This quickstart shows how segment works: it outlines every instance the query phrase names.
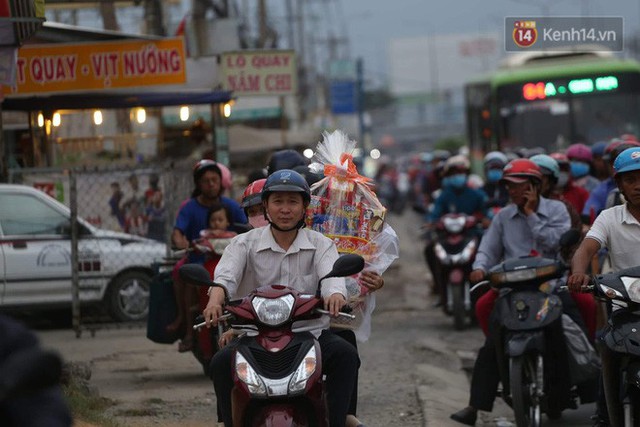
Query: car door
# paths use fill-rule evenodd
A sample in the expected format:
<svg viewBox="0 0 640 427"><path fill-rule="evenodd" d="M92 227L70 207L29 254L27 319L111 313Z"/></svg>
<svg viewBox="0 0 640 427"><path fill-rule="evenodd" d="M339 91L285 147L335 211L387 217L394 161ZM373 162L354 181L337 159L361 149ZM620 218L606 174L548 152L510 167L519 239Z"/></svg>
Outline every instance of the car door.
<svg viewBox="0 0 640 427"><path fill-rule="evenodd" d="M28 192L14 188L0 191L0 220L1 242L4 254L5 284L2 302L3 306L48 305L71 301L71 248L69 232L69 214L57 208L46 200L47 196L27 187Z"/></svg>

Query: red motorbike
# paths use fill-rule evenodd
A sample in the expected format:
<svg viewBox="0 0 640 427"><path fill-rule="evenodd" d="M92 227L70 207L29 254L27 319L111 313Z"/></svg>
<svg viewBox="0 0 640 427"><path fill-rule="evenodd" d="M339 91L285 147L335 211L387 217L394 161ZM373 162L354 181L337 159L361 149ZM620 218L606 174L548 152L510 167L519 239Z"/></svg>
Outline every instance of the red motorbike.
<svg viewBox="0 0 640 427"><path fill-rule="evenodd" d="M173 344L183 337L184 331L167 331L166 326L175 320L177 313L177 304L182 302L176 301L174 290L172 270L177 269L186 262L186 255L191 252L206 255L216 254L221 255L236 233L224 233L214 236L204 235L190 245L188 249L173 251L170 257L166 258L164 262L156 265L158 271L151 285L149 307L149 315L147 327L147 337L154 342L162 344ZM212 357L218 349L218 337L216 329L202 328L195 331L191 348L191 352L200 363L206 376L210 376L209 365ZM192 308L193 312L202 313L208 301L207 289L200 286L197 290L198 295ZM212 276L219 257L209 256L204 264L205 270ZM193 314L194 321L189 327L202 322L202 317ZM241 231L246 231L238 227L236 228Z"/></svg>
<svg viewBox="0 0 640 427"><path fill-rule="evenodd" d="M468 279L479 243L480 229L477 219L473 216L457 213L450 213L442 216L436 224L433 238L435 242L434 251L439 267L439 274L444 285L443 294L443 308L446 314L453 315L455 328L459 330L463 329L473 315L473 306L470 296L470 285Z"/></svg>
<svg viewBox="0 0 640 427"><path fill-rule="evenodd" d="M322 281L331 277L346 277L359 273L364 267L364 259L357 255L343 255L336 261L331 272L320 280L315 295L303 294L291 288L281 285L261 286L242 299L226 302L225 313L219 320L229 323L232 328L251 332L242 336L234 352L232 366L235 384L232 393L233 425L238 427L253 426L291 427L296 426L328 426L325 393L323 381L320 347L315 337L309 332L294 333L291 328L294 322L316 318L329 314L323 308L320 290ZM180 268L180 277L187 283L205 286L214 286L207 271L201 265L189 264ZM340 314L352 318L349 313Z"/></svg>

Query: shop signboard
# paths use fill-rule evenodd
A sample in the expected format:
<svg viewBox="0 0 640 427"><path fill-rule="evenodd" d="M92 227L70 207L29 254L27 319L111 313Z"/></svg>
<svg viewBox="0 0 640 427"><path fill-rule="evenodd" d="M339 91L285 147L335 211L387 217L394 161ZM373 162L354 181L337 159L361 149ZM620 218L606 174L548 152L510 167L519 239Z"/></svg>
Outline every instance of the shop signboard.
<svg viewBox="0 0 640 427"><path fill-rule="evenodd" d="M160 40L146 40L64 44L32 45L23 46L19 49L16 64L16 85L4 88L5 95L39 94L53 92L80 92L97 90L159 85L181 84L186 82L185 56L182 38L171 38Z"/></svg>
<svg viewBox="0 0 640 427"><path fill-rule="evenodd" d="M225 90L233 91L236 96L294 95L297 91L297 72L295 51L290 50L260 50L258 51L246 51L226 52L222 54L221 66L223 78L223 86Z"/></svg>

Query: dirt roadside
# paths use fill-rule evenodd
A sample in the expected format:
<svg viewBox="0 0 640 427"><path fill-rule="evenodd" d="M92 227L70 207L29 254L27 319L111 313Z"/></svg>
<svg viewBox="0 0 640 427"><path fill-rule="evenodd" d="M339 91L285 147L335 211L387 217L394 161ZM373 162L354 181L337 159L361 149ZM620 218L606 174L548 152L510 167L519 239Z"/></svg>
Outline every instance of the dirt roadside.
<svg viewBox="0 0 640 427"><path fill-rule="evenodd" d="M38 332L43 346L59 351L65 360L88 363L92 372L90 386L99 385L99 395L113 401L114 405L106 413L124 426L186 426L190 427L211 426L215 421L215 398L211 381L203 375L201 366L190 353L177 353L177 345L157 345L146 338L146 330L138 329L105 330L97 331L94 337L87 333L77 339L71 330L43 331Z"/></svg>

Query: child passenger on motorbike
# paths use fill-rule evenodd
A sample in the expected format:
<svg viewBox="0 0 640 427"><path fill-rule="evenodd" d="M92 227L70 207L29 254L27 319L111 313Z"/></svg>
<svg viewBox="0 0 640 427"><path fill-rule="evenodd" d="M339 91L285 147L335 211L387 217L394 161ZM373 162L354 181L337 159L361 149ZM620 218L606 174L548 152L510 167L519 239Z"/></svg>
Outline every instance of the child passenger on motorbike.
<svg viewBox="0 0 640 427"><path fill-rule="evenodd" d="M562 202L547 199L540 196L542 175L539 167L529 159L514 159L505 166L502 179L506 186L512 202L496 214L481 241L470 277L471 283L477 283L485 278L489 268L506 259L530 255L533 250L546 258L555 258L558 251L560 236L570 228L570 219L566 208ZM497 355L489 326L489 317L498 293L491 289L476 302L476 316L487 337L483 347L479 350L473 371L469 406L451 415L452 419L466 425L474 425L477 418L477 410L491 412L500 380ZM563 307L566 312L572 305L571 298L563 298ZM580 315L573 312L572 318L581 324Z"/></svg>
<svg viewBox="0 0 640 427"><path fill-rule="evenodd" d="M305 212L310 200L309 186L301 175L291 170L284 169L276 172L268 177L261 194L268 226L257 228L236 237L226 249L215 271L214 282L220 286L211 288L209 302L203 313L208 326L216 324L223 311L225 296L236 298L244 296L257 287L269 284L285 284L305 293L314 293L319 279L328 273L339 256L335 244L320 233L303 228ZM323 318L296 323L293 331L310 331L317 337L322 351L322 364L326 378L326 387L330 426L344 426L351 396L360 362L355 348L343 339L329 331L329 319ZM233 387L231 368L233 348L237 340L216 353L211 363L212 379L225 426L232 427L231 391ZM322 293L325 307L334 317L346 303L346 289L344 278L333 278L323 281Z"/></svg>
<svg viewBox="0 0 640 427"><path fill-rule="evenodd" d="M616 271L640 265L640 255L637 251L640 240L640 147L632 147L625 150L616 157L613 166L615 183L626 199L626 203L603 210L597 217L572 259L572 273L568 280L568 287L575 292L581 292L583 287L590 283L590 277L587 273L591 260L601 248L607 247L612 269ZM604 410L604 402L599 402L596 422L604 426L610 420L612 425L622 425L622 402L611 403L619 393L616 384L617 375L615 355L603 344L599 348L602 365L602 373L608 412Z"/></svg>
<svg viewBox="0 0 640 427"><path fill-rule="evenodd" d="M193 242L200 237L200 232L208 227L208 214L211 207L216 204L221 204L229 208L231 213L232 224L247 224L247 218L237 202L221 195L224 190L223 183L223 174L218 163L208 159L204 159L197 162L193 168L193 179L195 187L191 198L182 205L177 216L172 235L172 243L175 249L189 249ZM168 332L173 333L187 330L186 313L182 310L183 304L178 303L178 309L177 318L166 328ZM173 274L175 295L178 302L183 301L186 288L177 274ZM204 255L191 250L186 261L192 263L204 264ZM179 351L189 351L190 343L184 339L179 346ZM174 273L185 262L180 261L174 269Z"/></svg>

